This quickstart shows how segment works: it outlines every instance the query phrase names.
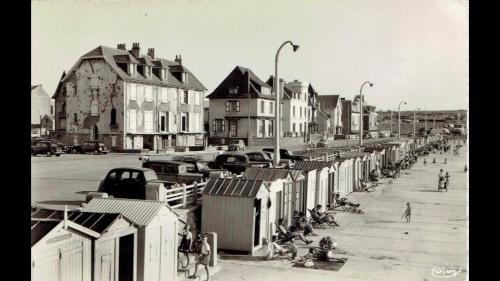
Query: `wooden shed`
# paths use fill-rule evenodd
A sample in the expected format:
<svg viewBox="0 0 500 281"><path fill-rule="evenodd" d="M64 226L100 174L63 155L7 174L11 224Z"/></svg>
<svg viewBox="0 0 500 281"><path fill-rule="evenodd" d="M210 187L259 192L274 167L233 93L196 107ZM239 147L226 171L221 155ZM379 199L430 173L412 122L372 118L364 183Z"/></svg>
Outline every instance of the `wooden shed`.
<svg viewBox="0 0 500 281"><path fill-rule="evenodd" d="M302 188L304 186L305 178L302 171L298 170L271 168L265 168L251 167L246 169L245 173L243 177L250 180L263 180L267 183L271 193L271 201L276 202L274 215L276 219L283 218L286 225L290 225L292 221L293 211L296 210L297 194ZM274 191L279 189L281 186L281 191Z"/></svg>
<svg viewBox="0 0 500 281"><path fill-rule="evenodd" d="M177 274L178 215L168 206L164 202L148 200L125 199L119 198L94 198L83 208L82 212L113 213L121 213L138 227L137 244L137 281L147 281L176 280Z"/></svg>
<svg viewBox="0 0 500 281"><path fill-rule="evenodd" d="M130 220L118 213L110 214L74 211L65 213L65 211L40 209L32 213L32 220L60 220L74 223L90 230L89 233L92 239L92 263L93 281L136 281L137 247L137 230ZM81 266L79 258L75 256L66 269L70 272L73 268ZM58 253L61 260L62 254ZM54 263L59 267L59 263ZM67 279L70 280L79 280L77 279Z"/></svg>
<svg viewBox="0 0 500 281"><path fill-rule="evenodd" d="M91 272L92 260L92 238L96 238L97 234L93 231L71 221L64 221L59 219L31 218L31 280L55 281L64 280L70 281L73 280L88 281L92 280Z"/></svg>
<svg viewBox="0 0 500 281"><path fill-rule="evenodd" d="M295 164L294 169L304 170L303 171L305 175L307 184L305 193L306 197L304 201L305 204L304 209L313 209L316 205L321 204L324 211L328 203L328 196L329 184L333 182L329 174L334 174L335 170L334 163L333 161L300 161ZM309 211L304 213L309 217Z"/></svg>
<svg viewBox="0 0 500 281"><path fill-rule="evenodd" d="M342 198L353 191L353 160L350 158L344 158L340 157L335 159L338 164L337 172L337 176L338 188L336 192L336 196L338 193L338 198Z"/></svg>
<svg viewBox="0 0 500 281"><path fill-rule="evenodd" d="M221 249L246 252L252 254L261 248L263 244L263 238L270 238L273 233L269 226L272 222L270 215L273 209L275 202L271 202L269 186L262 180L250 180L239 178L214 178L209 180L202 193L202 215L201 232L216 232L218 236L218 248Z"/></svg>

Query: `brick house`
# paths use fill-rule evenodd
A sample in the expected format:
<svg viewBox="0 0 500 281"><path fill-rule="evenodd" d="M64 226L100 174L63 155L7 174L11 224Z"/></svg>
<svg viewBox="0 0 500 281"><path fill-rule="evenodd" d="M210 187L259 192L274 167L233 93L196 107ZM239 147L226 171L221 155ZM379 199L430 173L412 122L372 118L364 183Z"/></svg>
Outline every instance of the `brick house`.
<svg viewBox="0 0 500 281"><path fill-rule="evenodd" d="M184 66L180 55L173 61L155 57L153 48L148 49L147 55L141 55L139 43L134 43L131 50L127 50L125 44L118 44L117 48L100 46L83 55L68 72L63 74L53 97L55 101L55 121L56 137L61 143L78 144L88 140L100 140L108 147L115 151L148 149L153 150L164 150L176 147L203 147L203 100L206 89L196 77Z"/></svg>

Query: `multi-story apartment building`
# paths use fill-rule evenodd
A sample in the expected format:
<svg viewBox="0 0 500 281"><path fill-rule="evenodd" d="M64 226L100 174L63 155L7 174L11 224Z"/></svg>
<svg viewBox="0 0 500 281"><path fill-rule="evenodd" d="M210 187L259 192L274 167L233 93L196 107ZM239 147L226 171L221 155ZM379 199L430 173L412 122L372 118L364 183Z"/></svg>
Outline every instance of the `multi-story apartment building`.
<svg viewBox="0 0 500 281"><path fill-rule="evenodd" d="M342 118L342 104L339 95L318 95L318 99L320 103L322 111L326 113L329 117L330 121L330 126L328 131L329 135L337 135L342 134L343 125Z"/></svg>
<svg viewBox="0 0 500 281"><path fill-rule="evenodd" d="M118 44L117 49L104 46L100 46L83 55L61 79L54 95L55 103L55 118L56 136L59 141L66 143L80 143L89 139L101 141L114 150L136 150L140 149L161 150L177 146L186 147L203 146L203 100L206 89L194 75L184 66L180 55L173 61L155 57L153 48L148 49L147 55L141 55L139 43L134 43L131 50L127 50L125 44Z"/></svg>
<svg viewBox="0 0 500 281"><path fill-rule="evenodd" d="M248 68L237 66L229 74L208 97L210 104L210 110L209 115L211 128L210 129L210 142L216 144L224 144L230 139L242 139L247 141L251 138L272 138L274 131L275 98L271 90L273 88L264 82Z"/></svg>
<svg viewBox="0 0 500 281"><path fill-rule="evenodd" d="M302 82L296 80L288 83L282 79L280 79L280 84L282 96L281 97L281 128L282 136L287 137L302 137L306 135L308 131L308 125L310 121L310 113L308 118L308 112L310 112L310 107L308 103L308 83ZM271 75L269 79L265 82L271 87L273 87L274 80L274 76Z"/></svg>

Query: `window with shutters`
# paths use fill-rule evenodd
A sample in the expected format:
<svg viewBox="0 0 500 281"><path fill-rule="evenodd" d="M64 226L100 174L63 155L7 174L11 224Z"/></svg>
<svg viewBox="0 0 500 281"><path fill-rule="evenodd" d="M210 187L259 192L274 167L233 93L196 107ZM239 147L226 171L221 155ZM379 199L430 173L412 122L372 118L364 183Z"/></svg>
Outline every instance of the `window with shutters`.
<svg viewBox="0 0 500 281"><path fill-rule="evenodd" d="M269 131L268 133L271 138L273 136L274 128L274 120L269 120Z"/></svg>
<svg viewBox="0 0 500 281"><path fill-rule="evenodd" d="M153 132L153 111L145 111L144 114L144 130L147 132Z"/></svg>
<svg viewBox="0 0 500 281"><path fill-rule="evenodd" d="M238 101L231 100L226 102L226 112L239 112L240 110L240 102Z"/></svg>
<svg viewBox="0 0 500 281"><path fill-rule="evenodd" d="M137 100L137 86L135 85L130 85L130 100Z"/></svg>
<svg viewBox="0 0 500 281"><path fill-rule="evenodd" d="M182 102L184 104L188 104L189 102L189 94L187 90L186 89L183 93L183 97Z"/></svg>
<svg viewBox="0 0 500 281"><path fill-rule="evenodd" d="M261 113L265 113L265 102L263 101L261 101Z"/></svg>
<svg viewBox="0 0 500 281"><path fill-rule="evenodd" d="M137 125L137 111L135 110L129 110L129 131L134 132L136 131Z"/></svg>
<svg viewBox="0 0 500 281"><path fill-rule="evenodd" d="M269 111L272 115L273 113L274 107L274 103L272 102L270 102L270 107Z"/></svg>
<svg viewBox="0 0 500 281"><path fill-rule="evenodd" d="M150 87L145 87L145 101L150 102L152 102L152 88Z"/></svg>
<svg viewBox="0 0 500 281"><path fill-rule="evenodd" d="M225 120L221 119L214 119L212 124L213 126L212 130L215 132L224 132L225 130Z"/></svg>

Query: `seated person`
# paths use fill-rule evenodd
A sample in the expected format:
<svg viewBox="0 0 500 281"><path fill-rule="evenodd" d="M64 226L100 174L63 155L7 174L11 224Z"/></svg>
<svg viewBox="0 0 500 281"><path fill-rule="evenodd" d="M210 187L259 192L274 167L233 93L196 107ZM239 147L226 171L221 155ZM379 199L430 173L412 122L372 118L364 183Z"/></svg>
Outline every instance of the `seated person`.
<svg viewBox="0 0 500 281"><path fill-rule="evenodd" d="M288 231L284 225L283 226L284 220L283 218L280 218L277 225L279 229L279 233L280 231L283 235L287 235L288 237L292 237L300 239L302 241L308 245L309 244L313 242L312 240L307 240L303 234L297 231L293 232Z"/></svg>
<svg viewBox="0 0 500 281"><path fill-rule="evenodd" d="M313 210L317 215L320 219L324 219L326 221L330 223L332 223L337 226L339 226L339 225L336 221L333 215L334 214L328 214L325 212L321 212L322 205L318 204Z"/></svg>
<svg viewBox="0 0 500 281"><path fill-rule="evenodd" d="M337 244L330 236L326 236L321 239L319 243L320 248L323 249L331 250L336 248Z"/></svg>
<svg viewBox="0 0 500 281"><path fill-rule="evenodd" d="M292 231L299 230L303 229L304 217L302 213L298 211L294 211L294 213L292 219L292 224L290 228Z"/></svg>
<svg viewBox="0 0 500 281"><path fill-rule="evenodd" d="M290 244L286 247L287 246L282 246L277 243L277 235L273 235L272 238L272 242L270 245L270 250L266 258L269 260L270 259L276 254L281 255L286 255L291 254L291 259L295 259L297 255L297 249L294 242L294 239L290 240Z"/></svg>

